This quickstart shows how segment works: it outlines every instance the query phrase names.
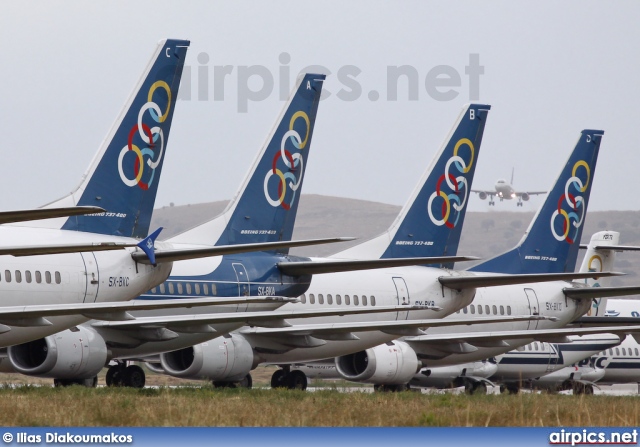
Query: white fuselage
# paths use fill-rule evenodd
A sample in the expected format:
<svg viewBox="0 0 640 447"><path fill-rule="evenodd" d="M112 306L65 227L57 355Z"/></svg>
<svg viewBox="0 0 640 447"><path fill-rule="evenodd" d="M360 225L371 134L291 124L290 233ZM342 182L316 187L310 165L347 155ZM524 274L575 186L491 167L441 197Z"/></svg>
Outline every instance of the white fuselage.
<svg viewBox="0 0 640 447"><path fill-rule="evenodd" d="M130 254L134 249L129 248L120 250L16 257L12 256L0 256L0 306L48 305L120 301L130 300L167 278L171 269L170 263L154 267L135 263ZM132 243L134 239L63 230L0 225L0 245L5 247L65 244L87 244L101 242ZM22 322L12 319L0 320L2 324L9 326L11 330L0 334L0 347L19 344L53 334L86 321L89 319L81 315L47 317L51 325L34 326L28 319Z"/></svg>
<svg viewBox="0 0 640 447"><path fill-rule="evenodd" d="M506 181L501 179L497 181L495 185L496 195L501 199L510 200L516 198L516 194L514 188Z"/></svg>

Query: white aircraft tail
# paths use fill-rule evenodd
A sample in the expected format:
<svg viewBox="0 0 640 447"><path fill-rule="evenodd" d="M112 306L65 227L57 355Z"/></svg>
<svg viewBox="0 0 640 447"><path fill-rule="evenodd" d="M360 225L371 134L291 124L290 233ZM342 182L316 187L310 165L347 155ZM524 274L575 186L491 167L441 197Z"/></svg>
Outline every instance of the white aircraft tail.
<svg viewBox="0 0 640 447"><path fill-rule="evenodd" d="M613 231L601 231L592 236L587 248L582 264L580 268L580 272L590 272L613 271L613 267L616 251L613 247L619 244L620 233ZM593 300L592 304L586 316L598 317L604 316L606 310L607 298L599 298ZM585 280L586 284L595 287L606 287L610 286L611 277L601 277L603 278L589 279ZM613 248L606 248L610 246Z"/></svg>

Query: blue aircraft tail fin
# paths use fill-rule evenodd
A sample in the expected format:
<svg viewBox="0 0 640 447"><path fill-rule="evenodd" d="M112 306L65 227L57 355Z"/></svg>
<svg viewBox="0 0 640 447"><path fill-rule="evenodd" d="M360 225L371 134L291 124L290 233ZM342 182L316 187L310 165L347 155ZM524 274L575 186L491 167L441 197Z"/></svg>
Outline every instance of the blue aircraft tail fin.
<svg viewBox="0 0 640 447"><path fill-rule="evenodd" d="M415 188L411 196L394 222L386 232L375 238L336 254L332 257L355 258L399 258L456 255L467 205L471 192L471 185L477 162L484 129L490 105L472 104L465 106L441 148ZM443 267L452 267L452 264L444 264Z"/></svg>
<svg viewBox="0 0 640 447"><path fill-rule="evenodd" d="M299 75L295 86L273 129L267 138L263 147L254 161L241 187L222 215L170 239L172 242L221 245L291 240L319 102L325 75L315 74ZM280 253L288 250L281 249Z"/></svg>
<svg viewBox="0 0 640 447"><path fill-rule="evenodd" d="M574 149L543 204L532 221L524 236L517 247L469 269L471 271L503 273L508 274L535 273L551 273L574 272L581 238L601 140L604 132L599 130L583 130Z"/></svg>
<svg viewBox="0 0 640 447"><path fill-rule="evenodd" d="M160 42L142 76L91 163L78 188L68 196L44 206L49 207L80 205L95 205L105 209L106 213L71 217L65 220L62 229L141 238L147 237L162 168L178 91L189 41L168 39Z"/></svg>

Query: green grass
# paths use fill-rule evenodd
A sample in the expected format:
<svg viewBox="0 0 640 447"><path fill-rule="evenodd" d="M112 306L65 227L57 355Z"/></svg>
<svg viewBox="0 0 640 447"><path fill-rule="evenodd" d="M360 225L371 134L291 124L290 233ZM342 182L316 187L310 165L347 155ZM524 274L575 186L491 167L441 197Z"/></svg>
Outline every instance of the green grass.
<svg viewBox="0 0 640 447"><path fill-rule="evenodd" d="M640 426L640 400L636 397L551 395L541 394L468 396L463 394L379 393L342 393L330 390L313 392L261 389L215 389L208 387L160 388L138 390L105 388L91 389L76 386L62 389L27 386L14 389L0 388L0 425L5 426L290 426L294 427L307 426L508 426Z"/></svg>

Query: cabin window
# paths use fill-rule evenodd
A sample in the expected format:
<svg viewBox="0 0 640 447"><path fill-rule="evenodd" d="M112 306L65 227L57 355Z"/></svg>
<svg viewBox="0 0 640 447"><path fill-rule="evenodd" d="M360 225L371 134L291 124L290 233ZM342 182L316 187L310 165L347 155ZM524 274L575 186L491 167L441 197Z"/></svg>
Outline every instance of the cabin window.
<svg viewBox="0 0 640 447"><path fill-rule="evenodd" d="M211 286L211 295L215 296L216 294L217 296L217 287L215 283L212 283Z"/></svg>
<svg viewBox="0 0 640 447"><path fill-rule="evenodd" d="M626 350L625 348L621 348L622 354L622 356L626 356Z"/></svg>
<svg viewBox="0 0 640 447"><path fill-rule="evenodd" d="M314 294L310 294L309 297L309 301L311 305L315 304L315 296Z"/></svg>
<svg viewBox="0 0 640 447"><path fill-rule="evenodd" d="M17 283L21 283L22 281L22 276L21 271L17 270L15 272L15 279Z"/></svg>
<svg viewBox="0 0 640 447"><path fill-rule="evenodd" d="M345 295L345 305L350 305L350 297L349 295Z"/></svg>
<svg viewBox="0 0 640 447"><path fill-rule="evenodd" d="M199 283L195 283L194 287L195 289L195 293L196 295L200 295L201 291L200 285Z"/></svg>
<svg viewBox="0 0 640 447"><path fill-rule="evenodd" d="M511 307L509 306L507 306L507 315L511 315Z"/></svg>
<svg viewBox="0 0 640 447"><path fill-rule="evenodd" d="M165 284L163 283L159 285L159 290L161 294L164 294L165 292Z"/></svg>
<svg viewBox="0 0 640 447"><path fill-rule="evenodd" d="M11 274L10 270L5 270L5 281L7 282L11 282Z"/></svg>
<svg viewBox="0 0 640 447"><path fill-rule="evenodd" d="M152 294L155 294L156 293L156 289L155 287L151 289L150 290L149 292Z"/></svg>
<svg viewBox="0 0 640 447"><path fill-rule="evenodd" d="M25 272L25 278L27 283L31 283L32 281L32 275L30 271L28 270L26 271Z"/></svg>
<svg viewBox="0 0 640 447"><path fill-rule="evenodd" d="M635 356L639 356L638 348L634 348Z"/></svg>
<svg viewBox="0 0 640 447"><path fill-rule="evenodd" d="M504 315L504 306L502 305L500 305L500 315Z"/></svg>
<svg viewBox="0 0 640 447"><path fill-rule="evenodd" d="M324 305L324 298L323 294L319 294L318 297L318 304L322 305L323 303Z"/></svg>
<svg viewBox="0 0 640 447"><path fill-rule="evenodd" d="M478 314L481 314L479 315L483 314L483 309L482 305L478 305Z"/></svg>
<svg viewBox="0 0 640 447"><path fill-rule="evenodd" d="M376 306L376 301L375 296L370 296L370 302L371 306Z"/></svg>
<svg viewBox="0 0 640 447"><path fill-rule="evenodd" d="M55 274L55 280L56 284L61 284L61 275L59 271L56 271Z"/></svg>
<svg viewBox="0 0 640 447"><path fill-rule="evenodd" d="M615 355L619 356L620 354L619 348L615 348Z"/></svg>
<svg viewBox="0 0 640 447"><path fill-rule="evenodd" d="M496 305L493 305L492 307L493 313L494 315L498 315L497 309Z"/></svg>
<svg viewBox="0 0 640 447"><path fill-rule="evenodd" d="M341 295L336 295L336 303L337 305L341 305L342 303Z"/></svg>
<svg viewBox="0 0 640 447"><path fill-rule="evenodd" d="M300 296L300 300L302 304L306 304L307 298L306 300L306 295L304 294Z"/></svg>
<svg viewBox="0 0 640 447"><path fill-rule="evenodd" d="M462 309L464 310L462 310L464 314L467 314L468 312L468 308L466 307L464 308Z"/></svg>
<svg viewBox="0 0 640 447"><path fill-rule="evenodd" d="M470 306L470 310L471 314L475 314L475 305L471 304Z"/></svg>
<svg viewBox="0 0 640 447"><path fill-rule="evenodd" d="M177 283L177 288L178 294L183 294L183 287L182 283Z"/></svg>
<svg viewBox="0 0 640 447"><path fill-rule="evenodd" d="M174 286L172 282L169 282L168 284L168 288L169 294L174 294Z"/></svg>
<svg viewBox="0 0 640 447"><path fill-rule="evenodd" d="M354 306L359 306L359 297L356 295L355 294L353 298Z"/></svg>
<svg viewBox="0 0 640 447"><path fill-rule="evenodd" d="M42 276L40 271L36 271L35 273L36 283L41 283L42 281Z"/></svg>
<svg viewBox="0 0 640 447"><path fill-rule="evenodd" d="M192 288L191 283L186 283L186 293L190 295L191 293L192 295Z"/></svg>
<svg viewBox="0 0 640 447"><path fill-rule="evenodd" d="M327 303L328 305L332 305L333 303L333 298L331 294L328 294L327 297Z"/></svg>
<svg viewBox="0 0 640 447"><path fill-rule="evenodd" d="M207 283L205 283L202 285L203 289L203 293L204 295L208 295L209 293L209 288Z"/></svg>
<svg viewBox="0 0 640 447"><path fill-rule="evenodd" d="M490 313L490 307L489 305L485 305L485 312L488 316Z"/></svg>
<svg viewBox="0 0 640 447"><path fill-rule="evenodd" d="M534 344L534 350L538 351L539 350L539 346L537 342L535 343Z"/></svg>
<svg viewBox="0 0 640 447"><path fill-rule="evenodd" d="M367 298L364 294L362 297L362 304L363 306L367 306Z"/></svg>
<svg viewBox="0 0 640 447"><path fill-rule="evenodd" d="M51 284L52 281L51 274L49 271L45 271L45 280L47 284Z"/></svg>

